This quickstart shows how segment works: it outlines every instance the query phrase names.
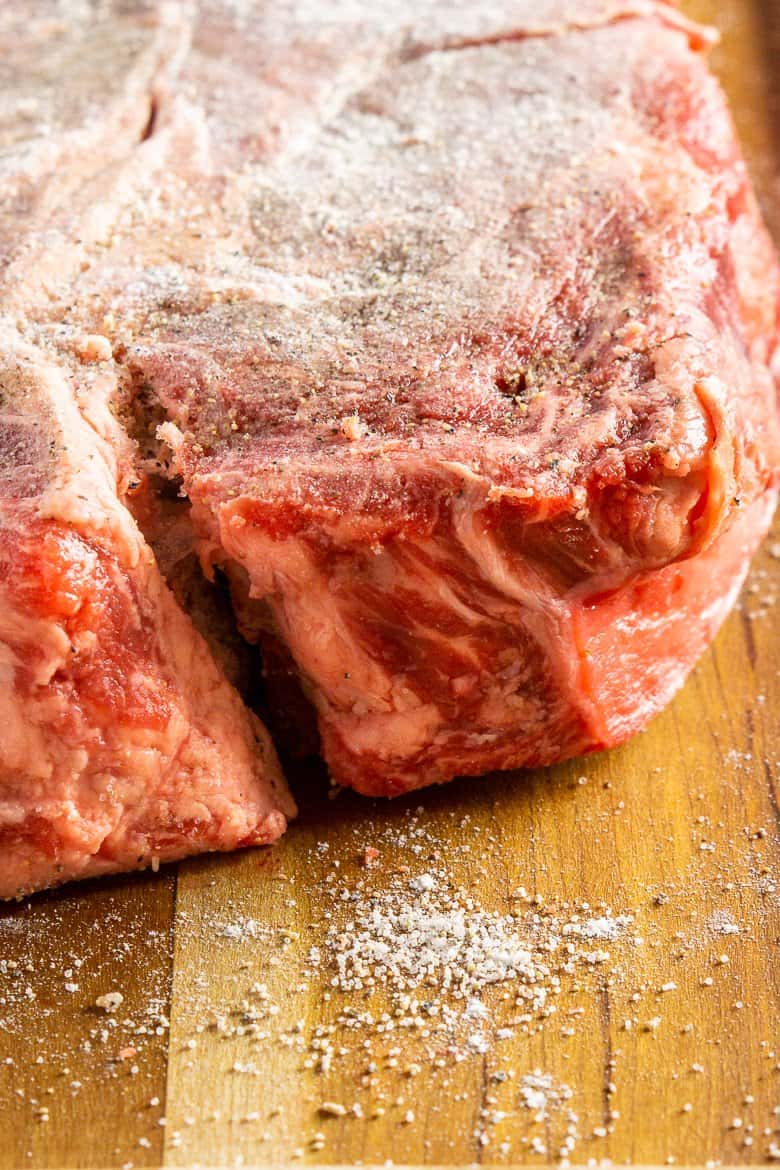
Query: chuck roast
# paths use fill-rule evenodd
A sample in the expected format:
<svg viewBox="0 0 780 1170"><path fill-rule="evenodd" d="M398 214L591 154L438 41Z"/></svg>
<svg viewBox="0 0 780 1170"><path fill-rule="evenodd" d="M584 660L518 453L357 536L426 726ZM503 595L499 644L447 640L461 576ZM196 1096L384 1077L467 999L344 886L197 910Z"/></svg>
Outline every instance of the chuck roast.
<svg viewBox="0 0 780 1170"><path fill-rule="evenodd" d="M8 377L28 406L6 408L0 426L6 488L0 580L16 607L0 628L6 648L1 704L19 721L18 751L0 743L4 892L75 873L123 864L274 836L290 808L265 738L166 589L129 509L128 467L141 494L154 484L122 428L134 404L143 403L207 575L217 566L231 583L241 630L277 648L316 709L323 753L335 782L386 795L462 775L551 762L625 741L672 697L728 612L774 507L778 468L778 271L720 90L704 62L709 36L660 2L490 0L462 7L432 0L394 5L288 0L275 4L101 5L89 30L58 27L46 0L35 0L26 24L5 13L10 78L24 76L44 129L20 128L5 157L14 182L0 215L4 244L0 307L9 319ZM64 354L93 333L106 342L100 425L78 403L85 367ZM57 851L71 834L47 800L62 787L84 832L64 862ZM62 459L46 445L72 423L81 437ZM120 75L108 65L115 39L137 46ZM101 488L87 508L74 502L99 463ZM63 756L58 719L82 729ZM60 64L69 50L79 61L80 89ZM87 643L94 657L87 682L78 671ZM106 809L126 809L117 826L100 820Z"/></svg>

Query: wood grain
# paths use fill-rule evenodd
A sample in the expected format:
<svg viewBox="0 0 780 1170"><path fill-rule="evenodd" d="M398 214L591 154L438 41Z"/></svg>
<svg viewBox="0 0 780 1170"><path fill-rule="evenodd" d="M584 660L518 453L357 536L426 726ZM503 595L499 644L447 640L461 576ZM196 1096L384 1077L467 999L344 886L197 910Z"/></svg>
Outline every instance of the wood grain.
<svg viewBox="0 0 780 1170"><path fill-rule="evenodd" d="M169 873L85 884L84 888L53 893L2 911L0 915L0 1167L122 1165L132 1141L132 1158L137 1166L160 1164L164 1142L162 1129L149 1133L138 1126L152 1096L165 1097L168 1036L164 1022L170 1011L175 874ZM105 1039L99 1035L109 1020L94 1004L99 996L120 988L125 998ZM137 1146L141 1131L149 1141L148 1147ZM119 1056L131 1047L137 1049L137 1056ZM48 1108L48 1120L41 1119L41 1107Z"/></svg>
<svg viewBox="0 0 780 1170"><path fill-rule="evenodd" d="M388 805L344 795L329 801L318 774L300 776L302 816L275 849L193 862L161 874L93 884L0 911L0 1142L0 1168L138 1166L396 1163L438 1165L545 1163L527 1144L540 1131L552 1158L565 1136L563 1111L540 1127L517 1104L517 1079L537 1068L572 1088L579 1137L572 1158L648 1164L763 1163L778 1136L780 1096L780 876L780 728L778 561L763 550L741 603L679 697L645 734L620 750L537 773L464 782ZM371 1089L360 1083L366 1061L358 1043L325 1073L303 1068L305 1051L235 1033L235 1008L258 978L279 1007L274 1034L300 1027L304 1036L337 1017L338 997L325 1001L327 975L312 976L304 993L294 985L329 899L327 877L337 860L346 881L357 879L360 847L405 828L415 807L430 839L440 842L454 874L486 908L505 909L507 892L521 885L550 904L607 906L635 916L630 933L644 939L564 985L556 1014L474 1059L441 1069L426 1067L409 1080L382 1071ZM775 111L780 58L771 58L773 5L690 0L688 14L718 23L725 36L713 59L729 93L768 219L778 228ZM271 940L226 938L219 925L248 919L272 930ZM317 1108L322 1101L364 1102L366 1118L319 1116ZM475 1139L484 1107L504 1113L484 1147ZM94 1000L112 989L126 997L114 1016L97 1009ZM715 913L739 923L739 934L716 935L709 925ZM493 1073L512 1068L515 1080L496 1082ZM370 1117L384 1090L384 1115ZM318 1131L326 1138L320 1150L310 1144ZM225 1013L228 1029L212 1024ZM378 887L390 872L377 870Z"/></svg>

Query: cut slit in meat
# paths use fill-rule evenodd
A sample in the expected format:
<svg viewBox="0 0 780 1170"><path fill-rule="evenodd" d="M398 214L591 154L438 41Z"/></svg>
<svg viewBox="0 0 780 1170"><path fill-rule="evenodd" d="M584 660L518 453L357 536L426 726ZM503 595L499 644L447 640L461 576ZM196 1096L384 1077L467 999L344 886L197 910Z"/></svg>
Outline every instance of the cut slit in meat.
<svg viewBox="0 0 780 1170"><path fill-rule="evenodd" d="M132 126L133 145L117 143L103 169L93 167L94 143L106 143L98 105L80 98L64 109L88 125L89 199L31 201L29 239L12 241L2 299L30 345L57 353L75 332L106 334L114 354L104 375L144 390L143 413L171 454L160 465L190 501L166 500L141 476L134 506L180 597L193 599L193 559L229 580L240 627L289 678L291 662L317 713L323 753L334 781L374 794L394 794L459 775L547 763L624 741L673 695L727 613L774 504L778 466L777 381L780 280L721 95L700 54L708 40L666 5L645 0L500 0L459 7L436 0L396 5L261 4L248 26L230 4L201 0L155 34L145 5L124 4L97 17L82 56L85 77L105 75L104 43L127 25L145 44L127 77L156 95L153 132L110 80L113 125ZM126 509L112 497L100 522L60 516L56 539L39 528L41 483L35 506L7 523L35 551L17 605L34 613L36 580L62 581L45 601L91 611L58 551L50 574L48 541L79 548L116 603L140 616L135 672L200 735L224 703L216 787L238 820L250 787L255 800L241 828L193 820L178 808L206 777L147 742L161 730L109 662L61 700L62 711L101 729L107 695L123 704L133 752L144 753L141 838L168 824L166 791L174 791L180 853L239 842L276 833L288 808L270 751L250 764L253 723L189 626L181 637L208 666L171 675L183 621ZM14 813L14 764L1 823L13 839L14 816L44 840L46 776ZM63 47L24 45L24 31L8 38L9 51L54 78ZM53 162L66 167L73 126L64 126ZM59 696L59 658L46 678L42 698ZM148 76L155 53L166 58L163 80ZM95 787L76 769L73 797ZM124 822L104 839L137 840ZM6 700L28 710L15 682ZM95 782L117 788L110 764ZM123 446L118 428L105 438L107 450ZM119 528L132 560L115 552ZM123 784L137 764L122 756ZM47 152L30 153L45 171Z"/></svg>
<svg viewBox="0 0 780 1170"><path fill-rule="evenodd" d="M197 553L198 541L192 520L190 503L172 466L174 456L163 437L165 419L148 385L125 376L121 415L125 429L136 445L135 476L126 501L177 603L187 613L225 675L248 706L270 726L280 756L296 759L318 754L319 740L313 707L304 694L290 651L276 634L269 606L250 598L248 575L236 561L225 565L225 570L211 564L205 574Z"/></svg>

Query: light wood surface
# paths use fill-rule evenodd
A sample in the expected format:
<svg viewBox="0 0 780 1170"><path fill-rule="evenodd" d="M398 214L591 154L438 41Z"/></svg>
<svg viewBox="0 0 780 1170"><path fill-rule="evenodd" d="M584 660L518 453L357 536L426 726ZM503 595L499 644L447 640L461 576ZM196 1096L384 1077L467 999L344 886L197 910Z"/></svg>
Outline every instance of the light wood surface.
<svg viewBox="0 0 780 1170"><path fill-rule="evenodd" d="M780 1140L780 807L780 608L780 565L769 542L757 561L741 604L677 700L644 735L620 750L537 773L460 782L406 801L378 805L346 794L329 801L319 775L300 776L302 816L275 849L196 861L165 872L75 888L0 911L0 1168L385 1163L418 1165L552 1161L565 1135L569 1107L578 1117L573 1162L603 1159L649 1166L765 1163ZM381 1067L371 1088L360 1082L367 1062L358 1033L326 1073L303 1067L309 1051L272 1039L286 1031L310 1041L314 1029L335 1019L344 1002L324 998L329 973L313 971L306 990L298 989L310 946L321 943L321 920L330 907L334 861L346 886L367 880L359 852L407 831L412 816L427 834L423 864L434 845L481 906L506 912L508 892L522 886L551 905L607 907L633 917L629 939L610 946L610 959L564 981L555 1014L480 1055L440 1069L424 1064L414 1078ZM697 1L684 6L691 15L718 23L725 36L713 59L726 85L769 220L778 228L775 138L780 52L772 59L771 26L780 24L773 2ZM572 1099L540 1125L517 1102L519 1079L535 1069L572 1088ZM269 1023L270 1040L236 1033L236 1007L259 979L279 1011ZM363 1103L365 1118L320 1115L323 1101ZM392 878L393 859L388 848L370 877L377 889ZM97 997L119 990L125 999L114 1014L95 1006ZM478 1144L482 1109L507 1115L489 1123L489 1145ZM739 933L718 934L712 923L736 922ZM244 938L226 937L224 926L243 922ZM543 1139L547 1155L532 1153L533 1136Z"/></svg>

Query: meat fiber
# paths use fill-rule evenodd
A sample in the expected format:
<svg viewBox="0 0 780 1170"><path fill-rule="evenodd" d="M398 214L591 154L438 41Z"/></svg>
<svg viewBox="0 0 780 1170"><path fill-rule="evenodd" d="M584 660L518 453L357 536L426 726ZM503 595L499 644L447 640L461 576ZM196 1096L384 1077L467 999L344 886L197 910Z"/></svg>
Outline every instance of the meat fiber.
<svg viewBox="0 0 780 1170"><path fill-rule="evenodd" d="M0 402L0 715L0 896L13 896L71 878L145 866L203 851L273 841L294 811L266 730L250 715L214 663L206 645L165 586L150 551L117 491L127 445L106 407L113 380L107 372L93 374L22 341L7 328L1 333Z"/></svg>
<svg viewBox="0 0 780 1170"><path fill-rule="evenodd" d="M0 243L4 281L0 320L0 755L0 897L14 897L73 878L143 867L200 852L270 842L279 836L294 809L267 732L230 686L206 643L171 594L126 503L143 488L137 452L112 411L125 400L108 342L66 328L36 329L45 316L48 283L84 260L84 245L111 220L111 181L98 182L99 171L121 165L149 119L147 90L165 36L153 22L116 20L109 27L72 27L70 43L46 6L29 6L23 28L1 30L5 63L14 62L16 116L5 121ZM57 128L50 138L32 132L39 119ZM13 22L18 15L7 9L0 21ZM37 55L31 35L48 49ZM15 298L21 313L10 318Z"/></svg>
<svg viewBox="0 0 780 1170"><path fill-rule="evenodd" d="M731 606L774 506L779 452L776 381L780 279L720 90L702 58L708 37L664 4L501 0L460 7L428 0L397 6L290 1L276 5L196 4L188 44L156 84L153 133L99 175L108 226L99 242L74 248L81 212L61 232L60 277L47 279L46 298L7 286L15 313L52 329L61 323L107 335L126 375L163 420L157 432L189 503L201 562L231 580L242 629L285 645L318 716L323 753L335 782L387 795L461 775L547 763L619 743L641 728L675 693Z"/></svg>

